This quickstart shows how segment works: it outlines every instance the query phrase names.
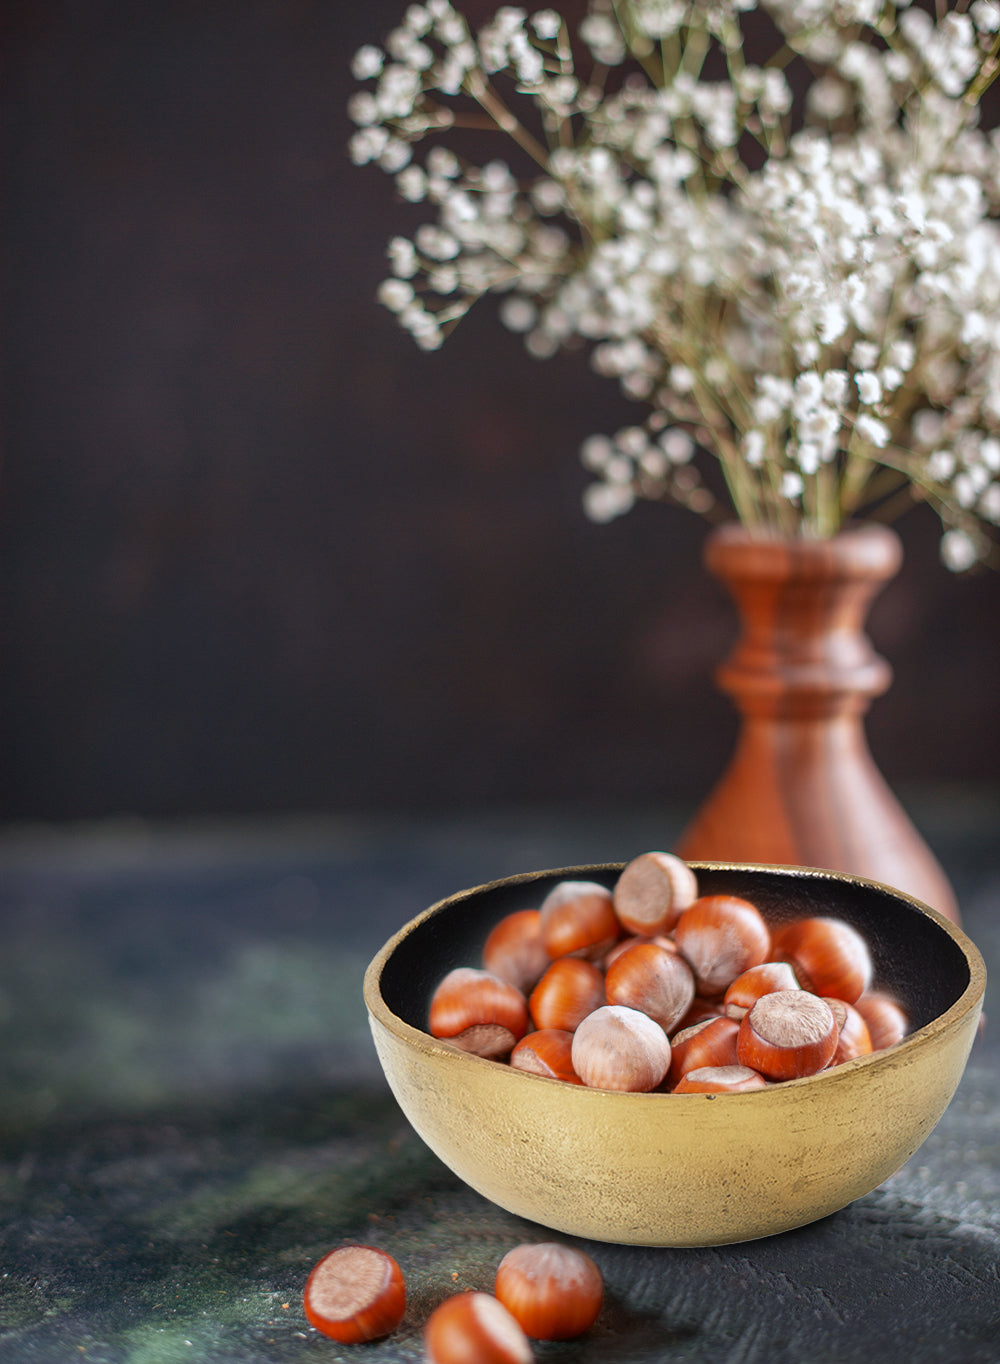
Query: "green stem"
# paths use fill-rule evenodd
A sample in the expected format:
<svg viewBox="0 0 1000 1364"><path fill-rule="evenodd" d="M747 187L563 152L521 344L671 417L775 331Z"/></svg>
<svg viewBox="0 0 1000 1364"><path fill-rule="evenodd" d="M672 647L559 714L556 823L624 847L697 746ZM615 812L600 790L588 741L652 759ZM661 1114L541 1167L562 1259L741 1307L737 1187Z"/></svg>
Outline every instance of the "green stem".
<svg viewBox="0 0 1000 1364"><path fill-rule="evenodd" d="M547 169L549 160L549 150L533 136L507 107L479 72L472 72L467 79L466 88L491 118L498 128L509 136L543 169Z"/></svg>
<svg viewBox="0 0 1000 1364"><path fill-rule="evenodd" d="M763 529L767 519L750 471L726 424L716 415L714 420L706 420L706 427L739 522L749 529Z"/></svg>
<svg viewBox="0 0 1000 1364"><path fill-rule="evenodd" d="M849 446L840 483L839 500L845 515L849 516L859 507L866 498L870 487L873 473L878 467L866 452L851 442Z"/></svg>
<svg viewBox="0 0 1000 1364"><path fill-rule="evenodd" d="M995 81L1000 73L1000 34L994 40L991 50L985 57L976 78L972 81L963 96L963 102L971 106L978 105L983 95Z"/></svg>
<svg viewBox="0 0 1000 1364"><path fill-rule="evenodd" d="M833 535L839 530L842 519L842 512L837 494L837 479L835 467L823 464L817 471L814 480L816 499L815 522L817 533L822 538L827 538Z"/></svg>

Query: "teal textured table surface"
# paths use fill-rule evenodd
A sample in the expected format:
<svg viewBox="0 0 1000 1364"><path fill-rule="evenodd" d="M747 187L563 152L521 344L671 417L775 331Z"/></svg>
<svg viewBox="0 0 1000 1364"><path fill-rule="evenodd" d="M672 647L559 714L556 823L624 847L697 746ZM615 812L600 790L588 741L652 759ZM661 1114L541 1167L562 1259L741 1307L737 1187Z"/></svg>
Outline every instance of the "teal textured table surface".
<svg viewBox="0 0 1000 1364"><path fill-rule="evenodd" d="M5 1364L305 1364L421 1360L423 1322L436 1303L459 1289L491 1287L497 1262L513 1244L552 1235L499 1209L464 1187L413 1134L384 1083L371 1042L361 994L363 968L382 942L422 908L460 888L519 871L617 859L672 842L680 825L669 813L523 811L479 817L401 821L328 818L158 825L129 821L76 828L12 828L0 833L0 1355ZM1000 1362L1000 1049L988 991L985 1025L953 1103L925 1145L884 1186L817 1224L762 1241L705 1250L658 1250L582 1242L606 1277L606 1303L597 1325L580 1341L535 1346L539 1361L849 1364L875 1359L990 1364ZM384 1341L348 1348L321 1336L304 1319L301 1294L310 1267L327 1250L354 1240L382 1246L401 1261L410 1300L401 1329ZM992 969L1000 964L1000 801L995 793L927 793L909 806L956 884L966 929Z"/></svg>

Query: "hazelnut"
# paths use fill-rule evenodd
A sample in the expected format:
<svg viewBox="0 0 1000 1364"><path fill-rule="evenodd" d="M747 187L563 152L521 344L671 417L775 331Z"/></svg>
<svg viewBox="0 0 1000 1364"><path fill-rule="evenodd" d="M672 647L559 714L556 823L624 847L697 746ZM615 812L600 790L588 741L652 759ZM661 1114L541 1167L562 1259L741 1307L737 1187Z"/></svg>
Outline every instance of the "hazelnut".
<svg viewBox="0 0 1000 1364"><path fill-rule="evenodd" d="M429 1030L433 1036L450 1041L463 1049L487 1058L494 1058L508 1055L517 1041L527 1032L529 1024L527 1003L522 993L512 985L486 971L459 966L446 974L433 993L429 1013Z"/></svg>
<svg viewBox="0 0 1000 1364"><path fill-rule="evenodd" d="M825 1001L831 1009L837 1022L838 1032L837 1046L831 1065L838 1065L862 1055L870 1054L873 1049L867 1025L855 1006L835 997L827 997Z"/></svg>
<svg viewBox="0 0 1000 1364"><path fill-rule="evenodd" d="M837 1025L833 1012L824 1000L802 989L772 992L761 997L740 1023L737 1038L737 1054L739 1063L761 1073L767 1080L786 1080L818 1073L831 1063L837 1046Z"/></svg>
<svg viewBox="0 0 1000 1364"><path fill-rule="evenodd" d="M738 975L769 960L771 947L770 933L758 910L748 901L729 895L713 895L699 898L681 914L674 931L674 940L679 950L691 966L696 978L696 993L709 998L722 994Z"/></svg>
<svg viewBox="0 0 1000 1364"><path fill-rule="evenodd" d="M909 1019L899 1002L886 992L879 990L868 990L856 1000L855 1007L867 1025L873 1050L881 1050L897 1044L906 1037L910 1029Z"/></svg>
<svg viewBox="0 0 1000 1364"><path fill-rule="evenodd" d="M608 1004L625 1005L646 1014L669 1033L686 1013L695 997L694 976L686 961L679 953L671 952L652 942L639 942L619 956L607 970L604 987Z"/></svg>
<svg viewBox="0 0 1000 1364"><path fill-rule="evenodd" d="M526 1072L577 1084L583 1084L573 1069L571 1056L573 1036L571 1031L548 1028L529 1033L517 1043L510 1055L509 1061L512 1067Z"/></svg>
<svg viewBox="0 0 1000 1364"><path fill-rule="evenodd" d="M674 1088L685 1073L692 1069L733 1065L737 1063L737 1038L740 1024L728 1016L713 1016L705 1019L676 1033L671 1041L670 1083Z"/></svg>
<svg viewBox="0 0 1000 1364"><path fill-rule="evenodd" d="M657 1088L669 1070L671 1049L669 1040L660 1025L638 1010L618 1005L605 1005L592 1013L580 1023L574 1035L571 1053L573 1068L587 1086L612 1090L647 1092Z"/></svg>
<svg viewBox="0 0 1000 1364"><path fill-rule="evenodd" d="M536 909L525 909L508 914L496 924L487 937L482 954L482 965L487 971L509 982L526 994L533 988L549 964L550 959L541 940L540 911Z"/></svg>
<svg viewBox="0 0 1000 1364"><path fill-rule="evenodd" d="M493 1296L484 1292L473 1291L456 1294L443 1302L433 1311L423 1328L427 1364L532 1364L533 1354L528 1338L509 1310Z"/></svg>
<svg viewBox="0 0 1000 1364"><path fill-rule="evenodd" d="M611 891L599 883L586 881L562 881L549 891L540 908L542 940L550 959L570 955L583 956L599 961L621 936L621 926L615 913Z"/></svg>
<svg viewBox="0 0 1000 1364"><path fill-rule="evenodd" d="M559 1242L520 1245L503 1256L496 1274L494 1294L509 1310L529 1337L540 1340L567 1340L581 1335L591 1327L599 1314L603 1300L603 1279L595 1262L582 1251Z"/></svg>
<svg viewBox="0 0 1000 1364"><path fill-rule="evenodd" d="M859 932L842 920L823 916L797 920L773 931L774 957L790 963L803 989L823 997L833 996L854 1004L871 982L873 969L868 946Z"/></svg>
<svg viewBox="0 0 1000 1364"><path fill-rule="evenodd" d="M668 931L675 925L681 912L697 898L697 881L694 873L686 863L673 854L653 851L642 854L628 863L619 876L613 894L615 911L624 928L631 933L649 936Z"/></svg>
<svg viewBox="0 0 1000 1364"><path fill-rule="evenodd" d="M741 973L727 988L723 1001L725 1015L740 1020L762 995L779 990L801 988L790 965L786 962L766 962Z"/></svg>
<svg viewBox="0 0 1000 1364"><path fill-rule="evenodd" d="M633 934L617 942L606 954L603 961L603 967L606 972L617 958L630 948L639 944L651 942L671 953L677 953L676 945L668 935L662 934L656 934L651 937Z"/></svg>
<svg viewBox="0 0 1000 1364"><path fill-rule="evenodd" d="M393 1257L379 1249L362 1245L348 1245L330 1252L317 1263L308 1277L304 1292L303 1307L308 1321L323 1334L345 1344L356 1344L379 1339L396 1329L405 1314L406 1292L400 1267Z"/></svg>
<svg viewBox="0 0 1000 1364"><path fill-rule="evenodd" d="M531 1016L537 1028L573 1031L582 1019L605 1002L604 976L599 968L590 961L575 957L564 957L552 961L530 995L528 1003Z"/></svg>
<svg viewBox="0 0 1000 1364"><path fill-rule="evenodd" d="M696 1068L687 1072L674 1088L673 1093L712 1093L743 1092L767 1088L767 1081L757 1072L741 1064L723 1066Z"/></svg>

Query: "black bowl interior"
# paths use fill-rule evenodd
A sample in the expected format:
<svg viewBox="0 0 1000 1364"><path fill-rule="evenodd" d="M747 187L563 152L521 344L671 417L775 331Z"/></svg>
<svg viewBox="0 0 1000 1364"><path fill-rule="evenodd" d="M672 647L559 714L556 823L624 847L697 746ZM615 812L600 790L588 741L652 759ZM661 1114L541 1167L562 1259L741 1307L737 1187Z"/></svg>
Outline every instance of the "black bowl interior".
<svg viewBox="0 0 1000 1364"><path fill-rule="evenodd" d="M768 923L775 925L800 917L822 915L842 918L862 932L873 954L876 986L892 991L907 1011L914 1029L926 1025L954 1004L971 981L968 963L958 943L927 913L906 900L876 886L804 872L764 868L702 867L695 863L701 894L728 893L754 902ZM623 864L605 864L563 869L511 878L453 896L402 938L386 961L381 975L381 994L388 1008L410 1026L425 1030L430 996L443 975L456 966L479 966L483 943L490 930L507 912L538 907L550 888L563 879L592 880L612 888Z"/></svg>

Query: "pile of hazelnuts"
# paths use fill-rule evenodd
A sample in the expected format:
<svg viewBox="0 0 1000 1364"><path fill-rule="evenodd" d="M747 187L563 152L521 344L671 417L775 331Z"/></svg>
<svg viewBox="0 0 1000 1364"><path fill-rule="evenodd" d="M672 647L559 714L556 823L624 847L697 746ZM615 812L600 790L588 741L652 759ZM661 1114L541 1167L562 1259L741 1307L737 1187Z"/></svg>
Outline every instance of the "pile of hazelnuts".
<svg viewBox="0 0 1000 1364"><path fill-rule="evenodd" d="M627 863L612 889L591 880L557 882L538 907L514 911L499 921L486 938L480 967L455 967L439 982L430 1002L428 1031L466 1051L538 1075L605 1090L680 1093L743 1092L803 1077L900 1042L910 1026L900 1002L873 986L873 965L867 942L853 926L835 917L804 917L771 927L750 901L731 894L700 895L695 871L674 854L651 850Z"/></svg>
<svg viewBox="0 0 1000 1364"><path fill-rule="evenodd" d="M597 1264L580 1249L558 1242L518 1245L501 1258L491 1291L475 1290L450 1294L434 1308L423 1327L426 1364L530 1364L534 1357L530 1340L569 1340L586 1332L595 1322L603 1305L604 1281ZM322 1333L344 1344L360 1344L387 1336L401 1326L407 1305L406 1283L399 1262L383 1248L363 1245L346 1245L327 1253L310 1272L304 1293L304 1308L308 1321Z"/></svg>

